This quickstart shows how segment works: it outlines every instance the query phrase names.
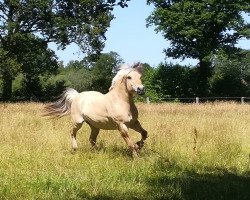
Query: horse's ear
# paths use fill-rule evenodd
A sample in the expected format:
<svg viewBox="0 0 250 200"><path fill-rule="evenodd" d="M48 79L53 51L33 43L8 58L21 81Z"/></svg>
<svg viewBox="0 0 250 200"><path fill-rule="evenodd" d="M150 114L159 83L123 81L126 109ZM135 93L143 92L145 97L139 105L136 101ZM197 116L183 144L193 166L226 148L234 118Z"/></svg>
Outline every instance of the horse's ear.
<svg viewBox="0 0 250 200"><path fill-rule="evenodd" d="M143 73L143 65L139 62L138 62L134 64L133 67L135 69L141 74Z"/></svg>

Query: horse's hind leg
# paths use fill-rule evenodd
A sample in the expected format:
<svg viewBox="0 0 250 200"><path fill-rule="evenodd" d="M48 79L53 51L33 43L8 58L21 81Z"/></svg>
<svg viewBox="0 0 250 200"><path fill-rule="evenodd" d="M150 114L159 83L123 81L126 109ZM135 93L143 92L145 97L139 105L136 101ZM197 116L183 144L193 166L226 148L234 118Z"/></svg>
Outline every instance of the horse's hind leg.
<svg viewBox="0 0 250 200"><path fill-rule="evenodd" d="M90 142L92 147L95 148L96 146L96 140L99 133L100 129L97 128L91 125L90 124L91 132L89 139Z"/></svg>
<svg viewBox="0 0 250 200"><path fill-rule="evenodd" d="M73 150L76 150L78 146L77 145L76 136L77 132L82 126L83 122L79 123L74 123L71 133L72 145Z"/></svg>
<svg viewBox="0 0 250 200"><path fill-rule="evenodd" d="M73 150L76 150L78 146L77 145L76 137L77 131L81 128L84 121L84 120L82 116L83 115L81 115L76 103L73 100L71 107L71 120L73 125L71 133L72 145Z"/></svg>

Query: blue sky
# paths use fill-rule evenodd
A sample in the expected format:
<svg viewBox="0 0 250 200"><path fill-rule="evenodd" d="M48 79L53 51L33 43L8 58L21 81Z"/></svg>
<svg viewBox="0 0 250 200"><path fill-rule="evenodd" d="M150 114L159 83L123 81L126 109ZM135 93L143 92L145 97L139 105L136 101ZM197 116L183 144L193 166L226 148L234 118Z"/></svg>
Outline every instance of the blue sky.
<svg viewBox="0 0 250 200"><path fill-rule="evenodd" d="M152 66L157 66L161 62L165 61L165 56L162 49L169 47L169 42L164 39L160 33L156 34L153 27L146 28L146 18L150 15L153 10L153 6L146 5L146 1L137 1L135 0L130 2L128 8L124 8L116 7L113 12L116 18L111 22L111 25L106 34L107 40L103 52L106 53L113 51L118 53L124 61L126 63L132 63L136 61L144 62L148 63ZM61 60L66 64L71 60L80 60L85 56L80 53L79 49L76 45L72 45L68 46L65 50L56 50L56 45L50 45L50 49L51 48L56 51L57 57ZM170 58L167 58L166 61L176 63L185 64L189 64L193 65L197 63L196 61L191 59L187 59L183 61L179 60L174 60ZM244 40L239 42L239 46L245 49L250 49L250 40ZM250 22L250 17L246 16L248 21Z"/></svg>

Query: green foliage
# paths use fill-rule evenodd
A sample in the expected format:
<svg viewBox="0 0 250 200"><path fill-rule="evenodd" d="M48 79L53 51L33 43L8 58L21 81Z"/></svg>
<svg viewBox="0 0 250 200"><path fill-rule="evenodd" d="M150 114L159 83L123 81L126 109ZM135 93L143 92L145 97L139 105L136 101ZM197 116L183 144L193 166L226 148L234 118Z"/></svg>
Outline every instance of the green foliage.
<svg viewBox="0 0 250 200"><path fill-rule="evenodd" d="M21 64L17 61L16 57L13 58L9 56L9 51L4 50L0 44L0 78L2 79L1 84L2 82L2 87L3 99L10 99L11 97L11 93L8 92L12 90L12 81L17 74L21 67Z"/></svg>
<svg viewBox="0 0 250 200"><path fill-rule="evenodd" d="M148 3L151 3L155 5L155 10L147 20L148 25L156 25L156 32L161 32L165 38L171 42L171 46L165 50L166 55L175 58L193 58L199 60L199 79L197 83L200 95L207 95L208 91L208 79L211 75L211 67L210 56L219 49L228 48L233 48L236 43L239 39L250 37L249 24L242 18L242 12L249 13L250 11L250 5L248 1L239 0L235 1L221 0L202 0L198 1L188 0L175 0L171 1L159 0L148 0Z"/></svg>
<svg viewBox="0 0 250 200"><path fill-rule="evenodd" d="M115 52L112 52L108 53L101 54L101 56L100 57L94 65L91 70L92 70L93 78L93 82L91 88L92 90L96 90L103 93L107 93L111 84L114 73L117 69L117 68L122 62L122 60L120 56Z"/></svg>
<svg viewBox="0 0 250 200"><path fill-rule="evenodd" d="M250 87L249 83L250 72L249 59L250 55L249 51L241 51L230 57L228 55L223 52L219 52L221 53L217 54L214 60L215 67L214 68L214 74L210 80L211 88L211 93L216 96L250 96Z"/></svg>
<svg viewBox="0 0 250 200"><path fill-rule="evenodd" d="M27 88L27 85L25 85L24 76L23 74L19 74L15 79L13 82L13 100L18 101L24 101L28 100L35 101L43 101L41 102L55 100L63 91L66 87L67 85L67 81L64 76L60 75L45 75L36 77L31 79L31 86ZM31 91L26 91L29 90ZM26 95L29 94L31 95Z"/></svg>
<svg viewBox="0 0 250 200"><path fill-rule="evenodd" d="M21 67L22 71L13 83L13 92L14 96L13 99L18 100L27 100L44 101L53 100L63 92L66 87L71 87L80 92L84 91L95 90L105 93L108 92L114 73L122 62L121 57L117 53L113 52L102 54L96 62L91 62L92 66L84 67L86 59L83 61L70 61L66 67L60 66L58 64L54 58L54 53L44 48L39 48L39 40L37 41L32 41L37 43L36 48L31 47L30 49L28 44L24 44L22 61L27 64ZM28 57L32 55L34 56L32 58ZM27 53L26 50L29 50Z"/></svg>
<svg viewBox="0 0 250 200"><path fill-rule="evenodd" d="M47 45L48 42L55 42L62 48L71 43L75 43L79 45L84 53L98 55L104 46L105 37L105 33L110 25L110 21L114 18L111 12L112 8L117 4L122 7L127 6L127 0L121 0L117 1L113 0L109 0L105 1L101 0L87 0L71 1L59 0L55 1L49 0L45 0L37 1L33 0L29 1L25 0L9 0L7 1L0 1L0 46L1 50L0 55L2 61L7 55L8 61L3 63L9 63L2 74L3 80L3 95L6 100L11 99L12 87L12 79L18 74L20 69L18 64L22 64L26 68L28 62L32 62L32 59L20 62L19 61L22 56L22 45L26 46L26 42L23 42L24 37L29 37L29 45L31 41L35 43L43 43ZM40 55L39 52L35 51L34 52L30 51L29 56L31 59L36 53L37 60ZM31 39L35 35L40 38ZM36 50L36 46L34 46L32 50ZM3 66L0 63L2 72ZM38 80L37 75L35 79ZM28 67L30 69L30 63ZM31 83L31 80L27 81Z"/></svg>
<svg viewBox="0 0 250 200"><path fill-rule="evenodd" d="M166 50L167 56L178 58L182 57L183 58L188 57L200 59L203 59L211 53L222 47L230 45L233 46L236 42L238 40L244 37L249 37L250 35L245 32L249 29L249 25L244 20L241 14L245 12L249 13L250 6L248 1L237 0L233 2L226 0L206 0L196 1L190 0L182 1L178 0L170 1L160 1L148 0L149 3L153 3L156 7L153 13L147 20L149 25L155 25L157 26L156 30L162 32L165 38L171 41L171 47Z"/></svg>
<svg viewBox="0 0 250 200"><path fill-rule="evenodd" d="M164 63L160 63L157 68L148 68L145 72L143 78L143 82L146 87L146 96L150 97L151 101L160 101L167 97L175 98L190 97L194 97L197 92L196 84L197 80L197 72L196 68L192 68L190 67L170 64Z"/></svg>
<svg viewBox="0 0 250 200"><path fill-rule="evenodd" d="M15 50L19 63L22 63L21 72L23 75L22 86L23 84L22 90L22 94L23 98L28 99L35 99L39 100L42 92L42 85L40 84L40 80L39 76L47 73L50 74L56 73L58 68L57 59L54 52L47 48L47 44L43 42L44 41L31 35L25 34L19 34L17 38L15 38L16 42L16 46ZM20 53L17 52L22 52L22 56Z"/></svg>
<svg viewBox="0 0 250 200"><path fill-rule="evenodd" d="M196 80L195 74L195 70L188 67L184 67L179 65L165 64L166 65L162 64L158 66L155 78L155 80L158 84L158 91L162 94L168 95L171 97L191 97L195 95L195 91L194 88Z"/></svg>
<svg viewBox="0 0 250 200"><path fill-rule="evenodd" d="M21 99L22 93L22 88L23 84L22 86L23 78L23 74L19 73L21 74L18 74L13 82L12 88L13 92L13 95L15 99Z"/></svg>
<svg viewBox="0 0 250 200"><path fill-rule="evenodd" d="M152 68L149 64L145 63L143 63L143 72L142 81L146 89L146 92L144 96L142 97L136 97L141 101L145 101L145 96L150 98L151 103L152 102L156 102L160 101L161 96L156 89L155 78L156 69Z"/></svg>
<svg viewBox="0 0 250 200"><path fill-rule="evenodd" d="M174 98L191 98L199 96L199 90L198 85L199 77L199 71L196 67L184 66L169 64L165 63L161 63L155 68L146 68L143 78L143 82L146 87L146 96L150 97L151 101L160 101L167 97ZM249 51L244 50L240 50L232 53L229 58L228 54L223 51L214 55L212 62L214 66L212 74L209 80L209 96L230 97L235 97L250 96L250 71L249 60L250 56Z"/></svg>
<svg viewBox="0 0 250 200"><path fill-rule="evenodd" d="M78 91L85 91L90 90L93 80L93 76L90 70L86 68L82 64L81 62L77 61L72 61L68 63L68 65L64 68L66 69L61 70L60 75L63 75L67 81L67 86L75 89Z"/></svg>
<svg viewBox="0 0 250 200"><path fill-rule="evenodd" d="M9 52L4 50L3 48L0 48L0 77L7 76L13 77L16 76L21 67L21 63L20 65L15 57L15 59L13 59L8 56Z"/></svg>
<svg viewBox="0 0 250 200"><path fill-rule="evenodd" d="M41 101L52 101L57 99L62 93L65 89L67 85L67 80L62 76L53 76L46 80L46 78L43 83L40 77L40 81L42 85L42 91L41 95L39 99Z"/></svg>
<svg viewBox="0 0 250 200"><path fill-rule="evenodd" d="M72 42L79 44L85 52L97 53L103 48L103 42L105 38L104 34L109 26L113 17L110 11L117 1L90 0L70 1L59 0L55 1L48 0L36 1L21 1L11 0L9 1L0 1L0 8L1 16L0 14L2 34L1 38L3 45L10 45L12 35L19 33L35 33L39 32L42 37L40 37L46 41L55 41L63 47ZM127 2L123 0L119 1L121 6L125 6Z"/></svg>

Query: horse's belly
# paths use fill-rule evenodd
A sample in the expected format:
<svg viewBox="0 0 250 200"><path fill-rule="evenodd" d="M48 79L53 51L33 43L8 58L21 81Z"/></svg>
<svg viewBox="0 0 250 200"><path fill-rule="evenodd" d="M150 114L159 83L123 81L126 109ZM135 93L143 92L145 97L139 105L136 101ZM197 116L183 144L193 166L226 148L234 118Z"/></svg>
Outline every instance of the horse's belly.
<svg viewBox="0 0 250 200"><path fill-rule="evenodd" d="M107 117L96 117L90 116L92 117L85 116L85 119L88 123L97 128L107 130L113 130L117 129L117 124L112 120Z"/></svg>

